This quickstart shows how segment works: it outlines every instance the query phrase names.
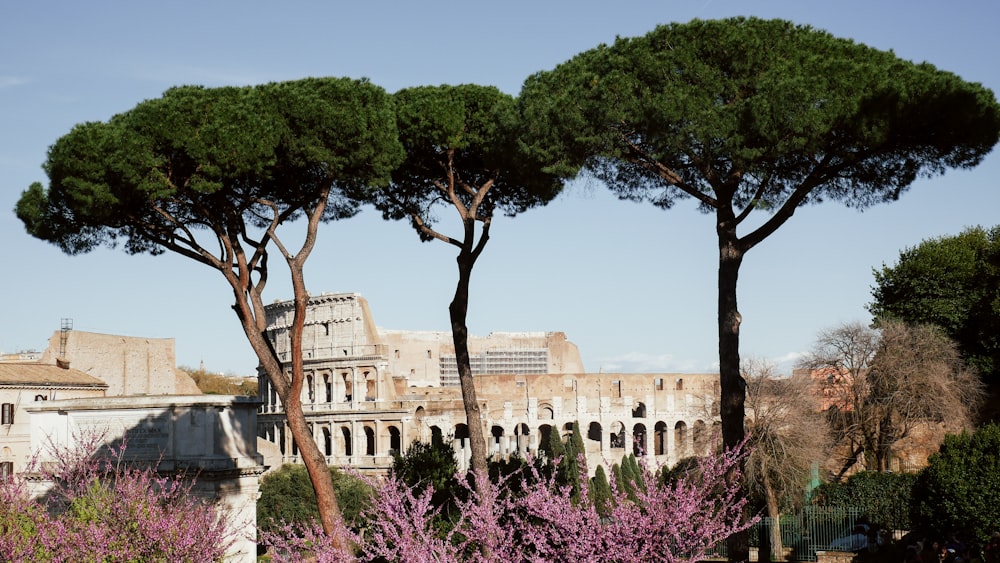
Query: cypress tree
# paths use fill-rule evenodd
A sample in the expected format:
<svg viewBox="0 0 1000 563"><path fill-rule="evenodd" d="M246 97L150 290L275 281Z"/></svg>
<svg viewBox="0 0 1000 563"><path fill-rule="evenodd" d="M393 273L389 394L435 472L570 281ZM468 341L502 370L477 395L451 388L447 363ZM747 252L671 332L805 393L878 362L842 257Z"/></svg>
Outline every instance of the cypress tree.
<svg viewBox="0 0 1000 563"><path fill-rule="evenodd" d="M598 465L595 471L595 475L590 481L589 496L591 502L599 514L606 517L611 511L612 491L605 472L602 466Z"/></svg>

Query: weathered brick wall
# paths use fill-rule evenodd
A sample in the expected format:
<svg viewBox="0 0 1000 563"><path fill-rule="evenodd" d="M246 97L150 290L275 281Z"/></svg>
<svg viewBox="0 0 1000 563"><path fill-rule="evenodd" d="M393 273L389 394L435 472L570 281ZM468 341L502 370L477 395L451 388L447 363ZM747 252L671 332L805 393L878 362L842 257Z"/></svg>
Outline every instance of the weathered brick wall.
<svg viewBox="0 0 1000 563"><path fill-rule="evenodd" d="M65 334L66 338L64 358L72 367L108 383L107 396L136 395L157 395L176 394L178 388L174 339L134 337L93 333L73 330ZM49 347L43 355L42 362L54 364L62 346L61 339L64 334L57 330L50 340ZM184 386L189 393L190 387Z"/></svg>

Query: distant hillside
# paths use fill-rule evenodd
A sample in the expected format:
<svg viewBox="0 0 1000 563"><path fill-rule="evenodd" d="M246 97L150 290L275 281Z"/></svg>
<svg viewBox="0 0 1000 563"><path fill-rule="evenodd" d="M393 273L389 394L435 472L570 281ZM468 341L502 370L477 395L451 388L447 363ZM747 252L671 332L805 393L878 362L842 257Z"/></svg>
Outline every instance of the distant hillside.
<svg viewBox="0 0 1000 563"><path fill-rule="evenodd" d="M210 373L200 369L194 369L182 366L178 368L188 374L194 381L203 394L231 395L239 395L256 396L258 392L258 383L256 378L248 377L234 377Z"/></svg>

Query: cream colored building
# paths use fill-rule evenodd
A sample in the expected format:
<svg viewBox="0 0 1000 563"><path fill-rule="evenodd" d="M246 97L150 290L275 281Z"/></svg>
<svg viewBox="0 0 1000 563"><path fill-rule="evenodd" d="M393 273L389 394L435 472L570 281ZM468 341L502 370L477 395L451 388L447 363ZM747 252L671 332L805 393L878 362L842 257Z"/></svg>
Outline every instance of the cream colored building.
<svg viewBox="0 0 1000 563"><path fill-rule="evenodd" d="M257 400L251 397L203 396L194 381L175 365L174 340L112 335L76 331L67 326L53 335L45 353L31 353L32 362L20 354L0 360L0 423L0 472L23 472L30 456L37 454L44 463L48 444L67 447L76 434L90 429L106 433L111 442L127 439L126 454L131 462L155 463L160 474L170 475L177 471L196 475L195 493L227 509L232 532L236 540L225 561L256 561L254 535L259 478L265 469L257 449ZM36 495L44 492L45 483L34 479Z"/></svg>
<svg viewBox="0 0 1000 563"><path fill-rule="evenodd" d="M22 471L32 452L29 414L25 407L51 400L105 396L108 385L99 379L78 370L32 362L0 362L0 477Z"/></svg>
<svg viewBox="0 0 1000 563"><path fill-rule="evenodd" d="M470 353L490 451L497 456L535 452L550 431L568 434L577 421L585 440L590 468L616 461L632 451L651 455L656 463L672 465L677 460L708 448L713 431L718 374L585 374L577 348L561 332L494 333L486 337L470 337ZM454 368L454 349L450 333L378 330L366 300L358 293L331 293L310 298L302 344L306 376L302 400L313 435L331 465L350 466L369 471L383 471L391 465L392 455L417 439L428 441L435 432L452 439L463 464L468 460L466 419ZM282 406L264 374L259 379L261 406L258 435L278 446L266 465L298 461L298 451L285 424ZM277 302L267 307L268 334L282 361L290 361L288 330L293 316L292 302Z"/></svg>

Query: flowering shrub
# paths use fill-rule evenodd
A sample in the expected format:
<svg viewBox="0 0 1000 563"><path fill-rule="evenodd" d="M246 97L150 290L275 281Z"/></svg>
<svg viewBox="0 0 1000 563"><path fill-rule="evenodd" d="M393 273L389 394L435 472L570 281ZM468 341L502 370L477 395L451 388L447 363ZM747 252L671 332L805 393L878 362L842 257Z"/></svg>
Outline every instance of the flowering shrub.
<svg viewBox="0 0 1000 563"><path fill-rule="evenodd" d="M486 563L528 562L602 562L633 563L655 561L674 563L697 561L714 545L753 523L741 521L745 500L738 495L738 481L726 482L727 471L738 466L741 454L738 450L700 460L699 471L671 483L662 483L640 461L638 479L627 491L612 481L610 505L603 516L589 499L585 466L581 467L581 493L576 501L572 486L556 484L555 477L545 478L529 467L531 474L506 477L520 480L516 488L503 481L495 483L480 474L468 499L459 501L461 516L455 528L443 535L432 526L435 514L429 489L419 493L392 477L378 483L371 481L377 492L367 513L368 527L360 532L341 531L351 537L362 560L386 560L416 563L470 561ZM275 562L299 561L308 554L319 562L329 563L352 560L357 555L334 550L316 525L299 530L297 540L286 540L277 535L265 535L262 541L270 547Z"/></svg>
<svg viewBox="0 0 1000 563"><path fill-rule="evenodd" d="M129 467L124 461L125 445L110 450L110 455L93 455L101 445L102 437L96 433L77 437L77 445L64 447L50 444L52 463L31 462L26 473L0 480L0 561L21 562L136 562L140 561L203 562L220 560L234 539L227 537L225 519L211 506L192 495L193 483L178 476L161 478L153 469ZM30 499L26 474L34 473L54 485L46 494L36 499Z"/></svg>

